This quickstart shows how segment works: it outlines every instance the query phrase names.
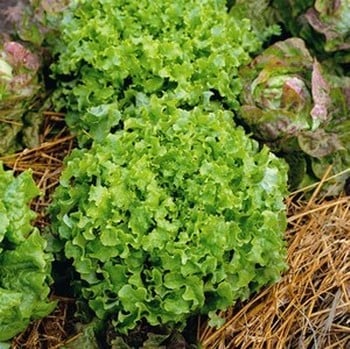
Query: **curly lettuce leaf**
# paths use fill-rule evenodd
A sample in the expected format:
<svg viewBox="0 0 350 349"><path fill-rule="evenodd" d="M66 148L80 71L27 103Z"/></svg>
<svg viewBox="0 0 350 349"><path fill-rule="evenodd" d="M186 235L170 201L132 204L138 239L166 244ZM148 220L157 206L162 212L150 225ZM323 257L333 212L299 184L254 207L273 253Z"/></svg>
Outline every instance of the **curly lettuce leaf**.
<svg viewBox="0 0 350 349"><path fill-rule="evenodd" d="M64 75L55 99L56 108L68 110L67 121L72 130L77 131L83 142L90 138L99 140L107 135L112 126L119 126L119 121L110 117L108 112L96 115L90 111L101 106L118 105L120 113L139 102L139 94L150 96L154 94L166 101L173 101L177 106L187 108L205 104L207 109L214 109L218 105L226 105L236 109L238 105L236 98L241 88L237 75L237 68L250 60L249 53L260 48L261 44L251 29L249 21L227 14L226 1L183 0L174 2L169 0L160 2L132 0L127 3L120 1L91 2L75 0L65 12L60 29L62 33L55 48L59 60L52 67L55 77L59 79Z"/></svg>
<svg viewBox="0 0 350 349"><path fill-rule="evenodd" d="M0 274L1 278L0 285L0 340L3 341L10 339L25 329L32 320L39 319L51 313L57 304L48 300L50 289L48 285L50 270L51 257L44 252L45 246L45 240L41 237L37 231L33 231L30 235L24 242L20 244L13 250L5 250L0 253Z"/></svg>

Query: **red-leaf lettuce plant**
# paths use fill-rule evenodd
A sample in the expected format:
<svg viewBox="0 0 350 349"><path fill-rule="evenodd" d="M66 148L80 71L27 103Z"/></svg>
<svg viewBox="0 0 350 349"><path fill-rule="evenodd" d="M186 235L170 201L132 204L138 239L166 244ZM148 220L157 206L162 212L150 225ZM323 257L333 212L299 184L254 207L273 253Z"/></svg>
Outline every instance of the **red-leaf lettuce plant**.
<svg viewBox="0 0 350 349"><path fill-rule="evenodd" d="M272 0L273 5L279 10L278 14L282 21L293 35L302 37L306 40L309 46L314 48L319 53L334 53L345 54L345 60L349 62L350 38L350 2L346 0Z"/></svg>
<svg viewBox="0 0 350 349"><path fill-rule="evenodd" d="M43 85L40 72L41 64L39 56L31 51L24 45L18 42L0 38L0 155L16 151L25 145L30 146L37 145L39 141L38 136L41 119L34 111L37 110L37 105L43 90Z"/></svg>
<svg viewBox="0 0 350 349"><path fill-rule="evenodd" d="M240 69L240 75L243 82L243 91L241 95L241 105L239 115L241 119L249 128L257 139L269 145L272 150L287 158L290 164L290 180L292 187L304 186L317 178L321 179L329 165L333 164L333 175L349 167L349 148L348 131L350 103L349 85L349 78L329 74L327 66L323 66L311 55L301 38L290 38L283 41L279 41L267 48L248 65ZM346 175L337 177L327 189L327 195L335 195L341 191L346 179Z"/></svg>

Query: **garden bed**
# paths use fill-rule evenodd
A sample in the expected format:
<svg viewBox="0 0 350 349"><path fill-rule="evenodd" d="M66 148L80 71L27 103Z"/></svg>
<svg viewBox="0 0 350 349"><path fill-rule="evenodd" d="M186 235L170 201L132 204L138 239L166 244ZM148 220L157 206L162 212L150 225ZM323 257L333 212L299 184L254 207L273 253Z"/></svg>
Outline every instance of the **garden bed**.
<svg viewBox="0 0 350 349"><path fill-rule="evenodd" d="M42 194L30 203L37 219L27 211L27 229L20 232L18 203L27 183L3 195L0 250L6 256L15 255L18 247L32 235L40 240L42 263L30 247L14 261L3 257L1 276L2 306L0 347L16 349L46 348L179 349L202 348L273 349L296 348L315 349L350 348L350 122L349 29L345 15L350 8L347 2L334 1L332 6L321 1L301 5L293 1L252 1L185 2L126 2L113 14L115 2L72 2L68 0L10 0L0 3L2 51L0 57L0 127L0 164L17 175L25 172L29 184L34 179ZM52 303L40 298L45 291L36 292L36 266L46 264L39 271ZM33 276L17 276L17 263ZM39 311L29 314L20 307L28 304ZM10 268L10 282L6 283L6 260ZM38 194L33 190L23 208ZM285 4L293 15L285 17ZM47 312L34 305L37 299ZM9 293L17 304L6 301Z"/></svg>
<svg viewBox="0 0 350 349"><path fill-rule="evenodd" d="M350 344L350 199L344 194L330 200L319 195L323 184L327 179L326 173L324 179L308 191L314 193L306 199L302 191L293 192L287 200L289 226L286 235L289 269L277 284L267 288L247 301L239 303L223 314L226 320L224 326L218 329L210 328L204 318L198 318L198 326L193 328L198 341L205 348L320 348L324 349L339 348L347 348ZM63 159L75 145L75 141L64 125L63 115L46 111L41 145L36 148L1 158L6 166L18 172L32 168L37 184L44 194L32 204L38 215L37 225L42 229L47 223L45 210L50 200L50 194L58 182ZM52 315L33 323L28 329L13 340L11 348L18 349L46 348L50 349L59 348L79 338L79 332L74 325L75 300L58 294L58 290L53 292L52 297L58 300L58 306Z"/></svg>

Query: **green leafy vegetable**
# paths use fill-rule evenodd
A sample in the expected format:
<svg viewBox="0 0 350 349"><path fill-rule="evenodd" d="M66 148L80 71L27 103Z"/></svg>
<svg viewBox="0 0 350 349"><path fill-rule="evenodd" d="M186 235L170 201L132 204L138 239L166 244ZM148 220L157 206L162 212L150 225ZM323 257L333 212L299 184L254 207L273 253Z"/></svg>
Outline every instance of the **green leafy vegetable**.
<svg viewBox="0 0 350 349"><path fill-rule="evenodd" d="M266 42L272 36L277 36L281 35L281 30L278 24L278 17L275 10L271 5L271 0L253 0L249 1L243 0L234 0L230 2L230 14L238 18L249 19L253 30L259 39L262 43Z"/></svg>
<svg viewBox="0 0 350 349"><path fill-rule="evenodd" d="M338 176L327 182L324 189L326 195L337 195L342 191L347 180L350 176L350 78L343 76L339 77L329 73L327 76L331 86L330 97L332 101L332 117L329 122L324 127L324 129L320 129L317 136L309 137L309 143L315 148L326 148L333 147L333 151L322 157L313 158L311 164L313 172L317 178L321 179L329 166L333 166L330 173Z"/></svg>
<svg viewBox="0 0 350 349"><path fill-rule="evenodd" d="M320 0L316 0L314 4L314 8L310 8L305 15L307 20L314 30L324 35L325 37L325 51L350 50L350 42L349 38L350 32L350 2L347 0L336 0L330 1Z"/></svg>
<svg viewBox="0 0 350 349"><path fill-rule="evenodd" d="M315 130L321 124L328 120L330 103L329 86L322 74L319 63L311 56L302 40L298 38L291 38L286 40L275 43L258 56L247 66L241 70L241 76L244 81L244 89L242 95L242 103L240 114L242 118L262 140L271 141L283 140L272 145L274 148L286 146L286 139L297 135L304 130Z"/></svg>
<svg viewBox="0 0 350 349"><path fill-rule="evenodd" d="M70 0L19 0L15 6L5 6L5 10L0 10L6 22L10 23L14 28L15 35L27 43L30 43L37 50L41 51L44 45L45 47L48 41L50 42L53 35L58 35L57 28L61 13L69 4Z"/></svg>
<svg viewBox="0 0 350 349"><path fill-rule="evenodd" d="M241 68L240 74L243 81L244 87L241 97L242 104L239 113L240 118L250 129L256 138L270 146L272 150L284 156L290 165L290 182L293 188L305 185L309 181L322 178L328 167L333 164L333 175L349 167L349 146L348 129L350 105L349 78L337 76L330 72L327 64L323 67L308 51L303 40L296 38L290 38L284 41L280 41L267 48L247 66ZM339 176L327 190L329 195L335 195L341 191L347 176Z"/></svg>
<svg viewBox="0 0 350 349"><path fill-rule="evenodd" d="M101 140L111 128L119 124L119 114L110 111L115 108L121 112L134 104L140 92L149 96L155 94L163 99L176 101L177 106L186 108L201 105L211 108L211 103L222 103L234 108L238 106L236 97L240 91L240 83L236 76L238 67L249 60L249 53L260 48L260 43L250 29L249 21L227 14L226 1L190 0L172 1L168 0L159 2L134 0L126 2L118 0L110 1L92 1L74 0L65 14L60 30L62 34L56 45L58 61L52 68L56 78L64 80L56 96L56 106L60 109L64 108L68 110L67 121L72 129L79 131L82 139L87 140L86 131L91 137Z"/></svg>
<svg viewBox="0 0 350 349"><path fill-rule="evenodd" d="M6 341L25 329L31 320L43 317L50 313L56 304L48 301L51 263L51 256L44 252L46 243L37 230L30 224L35 215L28 207L30 200L40 194L29 172L23 173L14 179L12 172L6 171L1 167L0 172L0 341Z"/></svg>
<svg viewBox="0 0 350 349"><path fill-rule="evenodd" d="M2 33L0 39L0 155L17 151L25 147L33 147L38 146L40 129L43 120L42 111L47 100L48 90L45 85L46 69L52 58L50 54L51 49L46 47L51 45L52 37L57 37L57 25L64 7L68 4L69 0L27 0L17 2L16 6L10 6L11 1L0 7L0 14L4 22L8 24L5 28L6 32Z"/></svg>
<svg viewBox="0 0 350 349"><path fill-rule="evenodd" d="M302 37L308 42L309 46L314 48L319 53L331 53L335 52L344 53L349 53L350 47L350 0L287 0L274 0L273 2L279 11L278 13L288 29L293 35ZM349 57L346 59L349 61Z"/></svg>
<svg viewBox="0 0 350 349"><path fill-rule="evenodd" d="M231 113L220 110L208 112L199 107L187 111L154 96L148 98L144 96L137 108L130 109L125 117L123 129L108 135L102 142L95 142L89 150L76 150L69 156L51 207L52 229L64 243L64 254L72 261L78 276L81 294L100 319L111 319L118 331L124 333L133 328L144 318L151 325L176 325L182 327L189 315L225 309L238 299L244 299L267 283L275 282L285 267L285 249L283 238L286 221L283 199L286 193L286 165L264 148L260 152L258 144L247 137L242 129L233 125Z"/></svg>

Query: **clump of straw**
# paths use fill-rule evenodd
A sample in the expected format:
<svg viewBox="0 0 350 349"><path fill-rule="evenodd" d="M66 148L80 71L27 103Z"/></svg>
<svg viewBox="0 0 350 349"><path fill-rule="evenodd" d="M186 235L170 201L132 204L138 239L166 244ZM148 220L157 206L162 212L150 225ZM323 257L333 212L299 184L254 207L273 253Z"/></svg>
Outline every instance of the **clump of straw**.
<svg viewBox="0 0 350 349"><path fill-rule="evenodd" d="M74 138L69 132L64 122L64 115L59 113L49 112L44 112L45 119L42 132L40 136L40 145L34 148L24 150L20 152L6 156L0 157L5 166L17 172L21 172L30 169L33 173L34 178L43 195L33 202L33 209L38 215L37 223L40 225L44 224L45 210L51 199L51 193L58 183L60 174L62 170L63 160L66 155L70 153L75 144Z"/></svg>

